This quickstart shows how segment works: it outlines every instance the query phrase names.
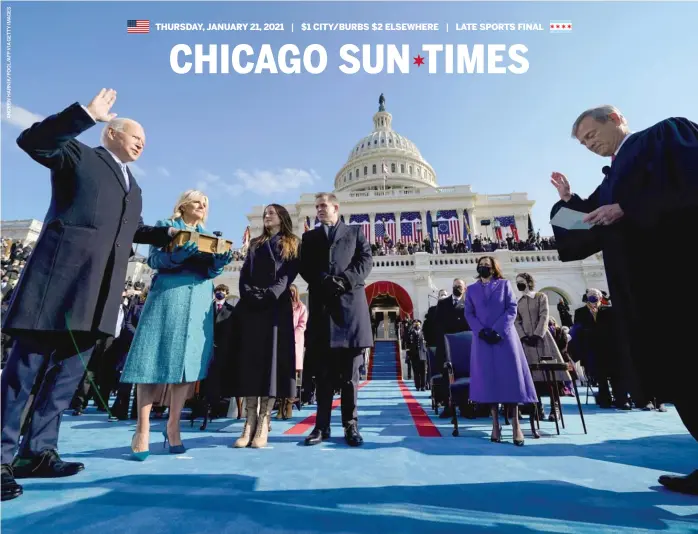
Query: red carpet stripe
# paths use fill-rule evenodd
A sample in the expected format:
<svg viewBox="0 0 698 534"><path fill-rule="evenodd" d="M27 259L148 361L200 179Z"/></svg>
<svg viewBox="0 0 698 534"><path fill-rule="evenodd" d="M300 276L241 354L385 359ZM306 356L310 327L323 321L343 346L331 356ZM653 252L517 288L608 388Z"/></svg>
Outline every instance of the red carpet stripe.
<svg viewBox="0 0 698 534"><path fill-rule="evenodd" d="M309 416L286 431L283 435L302 435L314 428L317 414L315 413ZM374 350L372 347L367 374L367 380L359 385L359 390L368 384L372 380L373 368ZM333 400L332 409L333 410L341 405L341 399L340 398Z"/></svg>
<svg viewBox="0 0 698 534"><path fill-rule="evenodd" d="M396 376L402 395L412 417L415 426L420 437L442 437L441 433L431 420L421 405L414 397L402 379L402 370L400 358L400 350L396 343Z"/></svg>

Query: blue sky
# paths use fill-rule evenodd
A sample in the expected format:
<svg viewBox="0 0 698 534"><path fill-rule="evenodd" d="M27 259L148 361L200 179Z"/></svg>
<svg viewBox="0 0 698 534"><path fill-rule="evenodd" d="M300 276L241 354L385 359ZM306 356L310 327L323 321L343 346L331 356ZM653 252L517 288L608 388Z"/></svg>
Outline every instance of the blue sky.
<svg viewBox="0 0 698 534"><path fill-rule="evenodd" d="M33 115L47 116L77 101L86 104L101 87L114 87L119 93L113 112L139 120L146 129L147 147L135 170L144 194L144 219L150 223L168 216L179 193L206 181L211 201L209 229L220 230L239 245L250 208L270 202L295 202L301 193L329 189L356 141L370 132L379 93L384 92L395 130L413 140L435 170L440 186L470 184L478 193L499 194L525 190L536 203L532 220L544 235L549 234L548 213L557 196L548 179L553 170L566 173L576 191L584 195L594 190L605 162L570 138L571 123L584 108L610 102L621 109L636 131L672 115L698 120L696 52L698 48L698 3L393 3L145 3L11 3L3 3L3 37L5 33L6 6L12 7L12 120L2 117L2 219L43 218L50 199L49 174L16 147L15 138ZM530 70L524 75L453 75L412 68L409 74L347 75L338 72L338 48L345 43L409 44L414 52L426 43L525 43ZM322 75L176 75L169 66L170 49L177 43L224 43L324 45L331 59L328 68ZM127 35L126 20L134 17L157 22L281 22L295 25L296 33L157 32L146 35ZM300 22L435 22L452 27L449 33L298 32ZM518 32L453 32L456 22L537 22L547 25L550 20L572 20L575 29L569 34ZM81 141L97 146L100 126L81 135ZM3 49L3 98L5 102L5 53Z"/></svg>

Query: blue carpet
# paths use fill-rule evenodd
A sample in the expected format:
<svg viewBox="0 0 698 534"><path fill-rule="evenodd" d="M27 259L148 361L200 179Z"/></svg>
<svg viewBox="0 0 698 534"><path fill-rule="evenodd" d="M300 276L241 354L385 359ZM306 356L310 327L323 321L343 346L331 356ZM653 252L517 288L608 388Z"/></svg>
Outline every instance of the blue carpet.
<svg viewBox="0 0 698 534"><path fill-rule="evenodd" d="M333 412L333 439L317 447L303 447L301 437L282 434L312 413L307 407L288 421L274 421L268 449L230 449L241 429L242 421L216 419L204 433L183 422L183 440L189 451L180 456L169 455L157 439L165 421L152 420L150 457L143 463L129 461L129 444L136 422L107 423L105 415L89 409L83 417L64 416L59 447L65 459L84 461L86 470L66 479L25 480L25 495L1 505L3 534L49 533L53 534L168 533L262 534L301 533L350 533L363 534L483 532L625 533L634 532L698 532L698 498L674 494L659 488L656 479L663 472L688 473L698 466L698 446L685 430L672 406L667 413L605 410L584 406L589 434L584 436L573 399L565 399L566 429L557 437L553 423L541 422L542 439L527 439L524 448L513 447L510 426L504 428L502 445L489 442L490 421L460 419L461 437L452 438L450 422L433 416L428 392L415 392L411 382L408 387L437 425L443 437L420 438L397 383L394 345L380 342L376 348L372 379L360 392L360 426L366 445L351 449L343 443L339 408Z"/></svg>

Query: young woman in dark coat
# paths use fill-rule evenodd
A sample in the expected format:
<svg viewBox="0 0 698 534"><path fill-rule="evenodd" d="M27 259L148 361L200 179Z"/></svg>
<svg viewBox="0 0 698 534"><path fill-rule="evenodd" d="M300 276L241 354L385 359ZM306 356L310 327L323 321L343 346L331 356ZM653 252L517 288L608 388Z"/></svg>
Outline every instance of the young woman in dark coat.
<svg viewBox="0 0 698 534"><path fill-rule="evenodd" d="M265 208L263 219L264 227L263 234L252 241L239 278L240 300L236 307L238 311L240 339L234 366L235 397L246 397L246 421L241 437L232 445L236 448L252 447L259 448L267 445L270 412L276 398L290 398L296 395L295 372L296 359L292 301L290 287L298 273L300 240L292 233L292 222L287 210L279 204L271 204Z"/></svg>

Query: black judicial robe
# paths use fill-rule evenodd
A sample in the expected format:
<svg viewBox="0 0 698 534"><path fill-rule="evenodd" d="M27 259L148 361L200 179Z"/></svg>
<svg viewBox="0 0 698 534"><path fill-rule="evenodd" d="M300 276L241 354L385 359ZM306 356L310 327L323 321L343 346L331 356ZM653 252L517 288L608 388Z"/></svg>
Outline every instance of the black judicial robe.
<svg viewBox="0 0 698 534"><path fill-rule="evenodd" d="M560 201L552 207L551 218L562 206L588 213L603 205L618 203L624 212L622 219L609 226L599 226L583 231L569 231L553 226L561 262L566 262L584 259L602 251L612 304L616 310L617 340L626 357L631 359L638 374L640 390L668 402L686 402L686 395L695 398L693 376L688 370L695 356L692 341L687 334L695 328L696 306L691 291L691 278L680 259L687 245L685 229L693 227L698 216L698 125L684 118L669 118L645 130L633 134L625 141L601 185L585 200L574 194L569 202Z"/></svg>

